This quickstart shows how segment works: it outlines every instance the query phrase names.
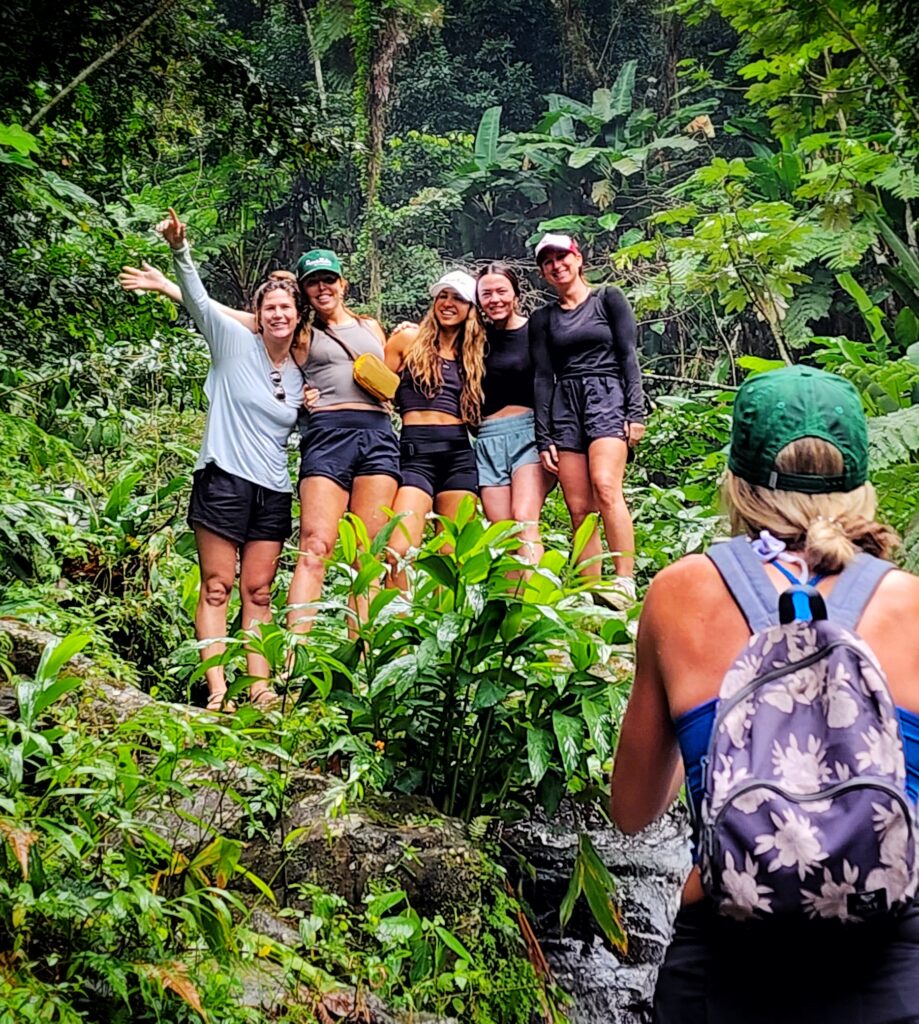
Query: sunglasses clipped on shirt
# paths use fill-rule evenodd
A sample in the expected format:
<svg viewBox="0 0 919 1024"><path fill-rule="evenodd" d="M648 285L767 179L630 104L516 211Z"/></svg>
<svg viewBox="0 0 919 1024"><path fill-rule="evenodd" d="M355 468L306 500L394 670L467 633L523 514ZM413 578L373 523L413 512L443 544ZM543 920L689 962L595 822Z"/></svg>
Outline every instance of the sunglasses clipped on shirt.
<svg viewBox="0 0 919 1024"><path fill-rule="evenodd" d="M269 379L274 390L274 396L278 401L286 401L286 393L282 381L282 375L280 369L272 368L269 372Z"/></svg>

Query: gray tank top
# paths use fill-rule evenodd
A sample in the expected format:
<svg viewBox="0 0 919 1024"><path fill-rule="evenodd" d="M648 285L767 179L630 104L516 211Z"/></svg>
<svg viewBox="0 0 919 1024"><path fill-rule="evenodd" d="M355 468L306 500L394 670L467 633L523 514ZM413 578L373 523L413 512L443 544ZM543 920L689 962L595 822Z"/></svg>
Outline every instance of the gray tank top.
<svg viewBox="0 0 919 1024"><path fill-rule="evenodd" d="M313 408L319 410L330 406L347 403L372 404L382 406L380 402L356 384L353 378L353 361L342 347L322 330L314 329L309 355L304 371L306 384L319 390L320 396ZM383 345L370 329L359 320L349 325L337 325L331 329L357 355L372 353L383 358Z"/></svg>

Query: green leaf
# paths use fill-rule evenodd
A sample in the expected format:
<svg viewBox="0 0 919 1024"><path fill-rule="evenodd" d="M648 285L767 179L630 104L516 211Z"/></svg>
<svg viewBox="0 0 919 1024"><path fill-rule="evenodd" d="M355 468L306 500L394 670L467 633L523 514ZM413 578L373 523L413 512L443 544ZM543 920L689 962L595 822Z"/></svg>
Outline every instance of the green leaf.
<svg viewBox="0 0 919 1024"><path fill-rule="evenodd" d="M376 895L370 894L364 897L367 907L367 913L374 916L381 916L394 907L406 899L406 893L402 890L395 890Z"/></svg>
<svg viewBox="0 0 919 1024"><path fill-rule="evenodd" d="M573 565L578 563L597 526L598 518L597 513L590 513L585 518L577 530L574 537L570 562Z"/></svg>
<svg viewBox="0 0 919 1024"><path fill-rule="evenodd" d="M412 939L420 929L420 923L414 918L407 915L400 915L382 918L375 929L375 934L382 943L395 944L405 943Z"/></svg>
<svg viewBox="0 0 919 1024"><path fill-rule="evenodd" d="M612 752L612 738L614 729L611 712L608 707L604 710L587 697L583 697L581 704L582 710L593 745L601 761L605 761Z"/></svg>
<svg viewBox="0 0 919 1024"><path fill-rule="evenodd" d="M479 684L472 705L472 710L476 711L493 707L501 701L511 692L511 688L499 685L491 680L485 679Z"/></svg>
<svg viewBox="0 0 919 1024"><path fill-rule="evenodd" d="M737 358L737 364L742 368L747 370L752 374L756 374L768 372L772 370L783 368L786 364L781 360L773 360L749 355L745 355Z"/></svg>
<svg viewBox="0 0 919 1024"><path fill-rule="evenodd" d="M41 688L35 695L32 706L33 721L41 715L43 711L65 694L78 688L84 683L80 677L61 677Z"/></svg>
<svg viewBox="0 0 919 1024"><path fill-rule="evenodd" d="M559 912L560 930L563 932L571 917L578 898L583 888L584 868L581 857L577 855L573 868L572 873L566 893L561 903Z"/></svg>
<svg viewBox="0 0 919 1024"><path fill-rule="evenodd" d="M557 740L563 764L568 778L576 776L580 766L584 728L582 721L557 711L553 711L552 718L553 730Z"/></svg>
<svg viewBox="0 0 919 1024"><path fill-rule="evenodd" d="M36 674L36 680L47 680L55 678L63 667L90 642L91 636L88 632L78 632L69 635L54 645L48 645L43 651Z"/></svg>
<svg viewBox="0 0 919 1024"><path fill-rule="evenodd" d="M438 936L459 958L464 960L471 964L475 962L471 954L464 946L456 936L445 928L439 925L435 925L435 932Z"/></svg>
<svg viewBox="0 0 919 1024"><path fill-rule="evenodd" d="M622 215L618 213L612 212L603 215L598 218L597 223L603 230L610 231L614 230L621 220Z"/></svg>
<svg viewBox="0 0 919 1024"><path fill-rule="evenodd" d="M354 528L350 522L343 518L339 522L338 530L342 551L342 557L344 561L350 565L355 561L357 554L357 541Z"/></svg>
<svg viewBox="0 0 919 1024"><path fill-rule="evenodd" d="M637 59L631 59L624 63L610 91L610 118L627 114L631 111L637 64Z"/></svg>
<svg viewBox="0 0 919 1024"><path fill-rule="evenodd" d="M621 952L627 952L627 938L623 929L619 911L613 900L615 893L615 882L607 869L598 856L588 835L582 834L579 838L579 848L578 859L583 863L582 889L595 920L610 943Z"/></svg>
<svg viewBox="0 0 919 1024"><path fill-rule="evenodd" d="M102 512L102 518L113 521L117 521L136 486L145 476L145 471L137 471L123 473L111 490L107 501Z"/></svg>
<svg viewBox="0 0 919 1024"><path fill-rule="evenodd" d="M7 125L0 123L0 145L15 149L21 156L27 156L31 153L40 151L40 144L37 138L25 130L20 124L14 123Z"/></svg>
<svg viewBox="0 0 919 1024"><path fill-rule="evenodd" d="M599 88L594 90L592 98L591 113L600 121L604 124L611 120L613 116L612 95L611 90L607 88Z"/></svg>
<svg viewBox="0 0 919 1024"><path fill-rule="evenodd" d="M443 555L427 555L418 559L415 563L415 567L434 579L437 583L450 589L454 588L456 581L456 565Z"/></svg>
<svg viewBox="0 0 919 1024"><path fill-rule="evenodd" d="M603 149L592 147L583 147L575 150L571 155L568 162L570 167L574 169L578 169L587 165L599 154L603 152Z"/></svg>
<svg viewBox="0 0 919 1024"><path fill-rule="evenodd" d="M545 730L533 727L527 730L527 755L530 777L533 784L538 785L550 765L553 746L553 739L551 734Z"/></svg>
<svg viewBox="0 0 919 1024"><path fill-rule="evenodd" d="M476 161L480 166L493 164L497 158L497 145L500 132L501 106L494 106L487 109L482 116L476 134L474 145L474 156Z"/></svg>

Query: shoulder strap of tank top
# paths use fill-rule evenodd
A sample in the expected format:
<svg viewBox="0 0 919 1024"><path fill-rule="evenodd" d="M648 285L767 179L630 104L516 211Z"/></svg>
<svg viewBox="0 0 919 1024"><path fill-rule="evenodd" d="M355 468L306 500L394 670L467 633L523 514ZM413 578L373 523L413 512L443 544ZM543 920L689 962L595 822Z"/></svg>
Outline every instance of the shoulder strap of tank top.
<svg viewBox="0 0 919 1024"><path fill-rule="evenodd" d="M737 536L728 541L716 543L706 551L707 557L714 563L730 593L746 619L752 633L761 632L779 623L778 594L768 577L759 558L753 551L747 537Z"/></svg>

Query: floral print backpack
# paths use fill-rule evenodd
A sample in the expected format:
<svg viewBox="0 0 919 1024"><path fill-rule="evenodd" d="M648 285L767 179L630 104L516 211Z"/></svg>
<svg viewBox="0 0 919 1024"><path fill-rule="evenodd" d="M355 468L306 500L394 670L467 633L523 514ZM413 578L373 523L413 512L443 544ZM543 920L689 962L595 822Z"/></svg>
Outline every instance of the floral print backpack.
<svg viewBox="0 0 919 1024"><path fill-rule="evenodd" d="M913 805L906 792L903 745L897 712L875 655L853 629L890 563L860 553L843 571L826 601L825 619L822 597L801 585L781 594L785 623L780 625L779 596L748 541L741 536L707 551L745 616L753 634L722 681L707 757L703 761L703 797L700 818L700 864L703 886L720 913L740 920L794 916L851 923L900 910L917 890L917 849ZM799 619L801 597L814 597L812 622Z"/></svg>

